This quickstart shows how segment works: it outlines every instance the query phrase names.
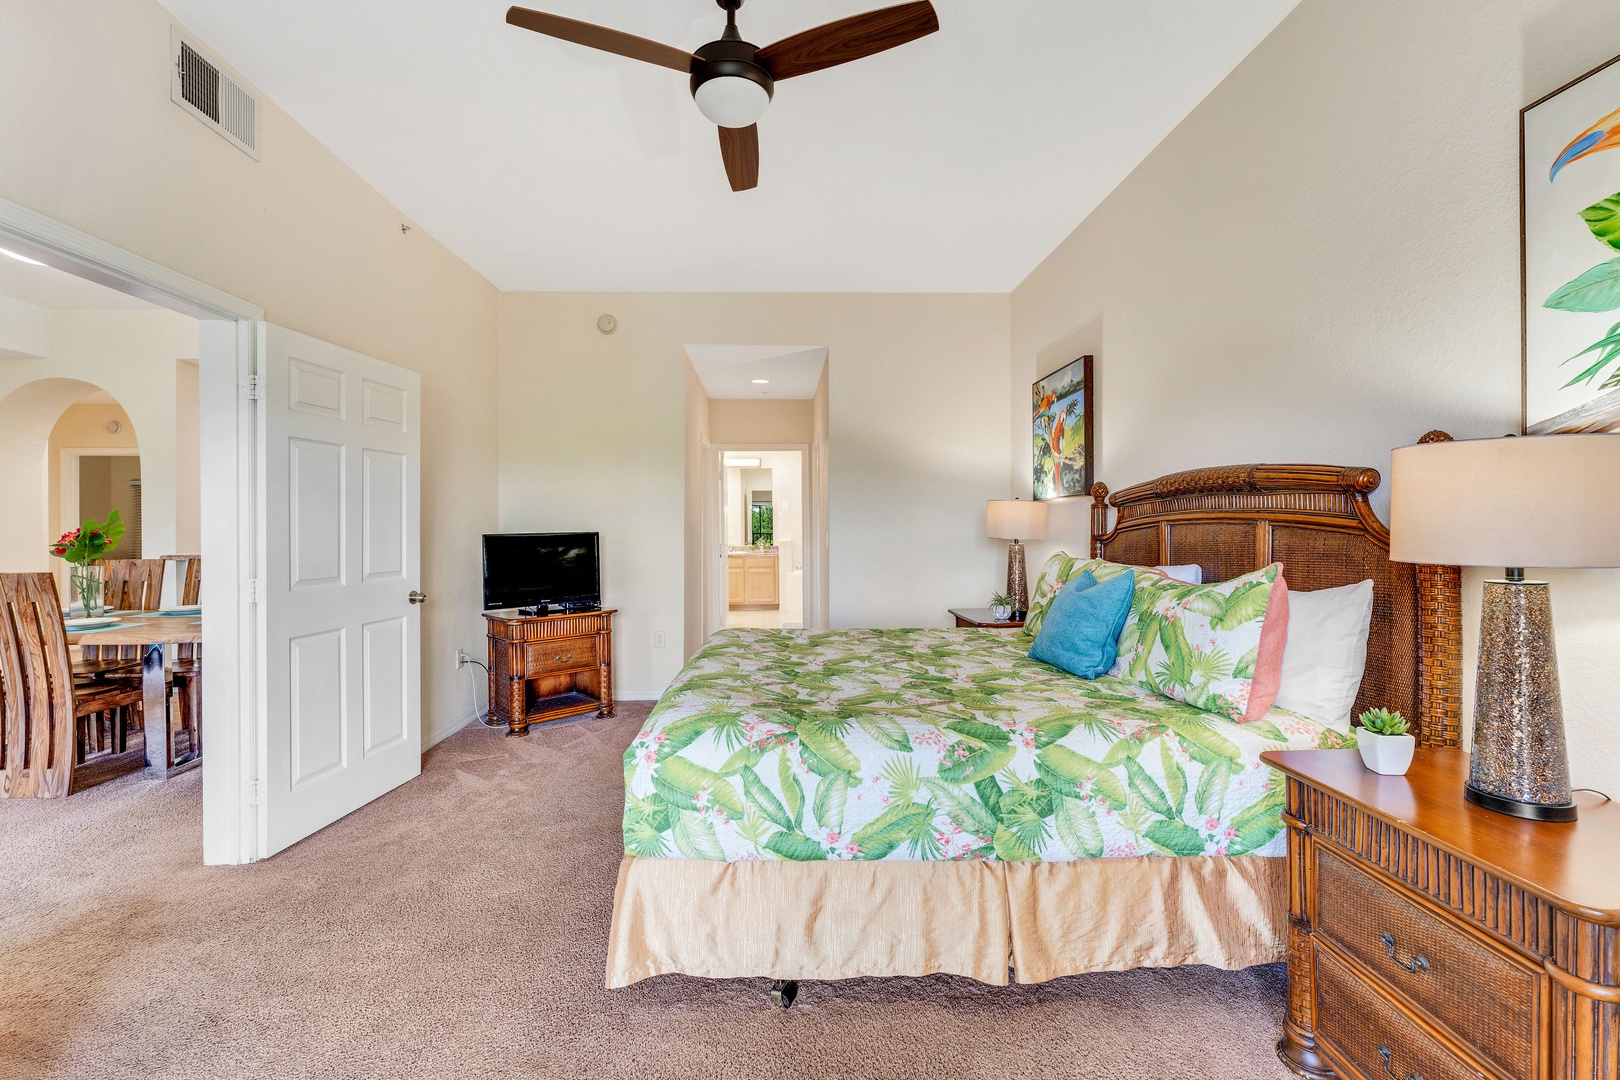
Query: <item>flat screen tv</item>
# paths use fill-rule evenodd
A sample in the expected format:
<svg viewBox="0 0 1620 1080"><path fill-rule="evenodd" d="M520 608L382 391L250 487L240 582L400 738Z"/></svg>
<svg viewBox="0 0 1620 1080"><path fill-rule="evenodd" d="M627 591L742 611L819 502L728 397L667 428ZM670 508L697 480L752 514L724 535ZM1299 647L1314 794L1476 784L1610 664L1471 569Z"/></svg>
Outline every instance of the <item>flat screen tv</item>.
<svg viewBox="0 0 1620 1080"><path fill-rule="evenodd" d="M483 538L484 609L562 606L583 608L600 605L599 556L599 533L525 533L521 534L485 534Z"/></svg>

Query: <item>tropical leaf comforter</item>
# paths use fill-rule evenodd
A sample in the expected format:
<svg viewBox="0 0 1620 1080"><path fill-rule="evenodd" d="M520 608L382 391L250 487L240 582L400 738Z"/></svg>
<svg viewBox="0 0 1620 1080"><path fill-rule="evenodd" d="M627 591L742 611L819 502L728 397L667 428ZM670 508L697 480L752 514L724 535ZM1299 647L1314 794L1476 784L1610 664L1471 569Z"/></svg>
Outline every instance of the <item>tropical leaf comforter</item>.
<svg viewBox="0 0 1620 1080"><path fill-rule="evenodd" d="M1084 680L1027 657L1028 638L994 630L727 630L716 635L682 670L625 753L624 845L635 856L727 861L865 859L1055 861L1119 856L1284 854L1281 777L1258 759L1263 750L1351 746L1349 737L1279 709L1257 722L1238 724L1115 678Z"/></svg>

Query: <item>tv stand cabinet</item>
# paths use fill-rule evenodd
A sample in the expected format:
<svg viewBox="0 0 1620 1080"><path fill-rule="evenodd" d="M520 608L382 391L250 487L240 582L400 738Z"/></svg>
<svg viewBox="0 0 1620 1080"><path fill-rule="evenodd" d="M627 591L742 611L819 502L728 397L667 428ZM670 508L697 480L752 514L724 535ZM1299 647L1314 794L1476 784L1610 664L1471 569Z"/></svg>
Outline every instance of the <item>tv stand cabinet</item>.
<svg viewBox="0 0 1620 1080"><path fill-rule="evenodd" d="M507 736L526 736L531 724L591 713L607 718L615 715L611 671L613 609L527 617L512 609L485 612L489 655L489 696L491 716L508 724Z"/></svg>

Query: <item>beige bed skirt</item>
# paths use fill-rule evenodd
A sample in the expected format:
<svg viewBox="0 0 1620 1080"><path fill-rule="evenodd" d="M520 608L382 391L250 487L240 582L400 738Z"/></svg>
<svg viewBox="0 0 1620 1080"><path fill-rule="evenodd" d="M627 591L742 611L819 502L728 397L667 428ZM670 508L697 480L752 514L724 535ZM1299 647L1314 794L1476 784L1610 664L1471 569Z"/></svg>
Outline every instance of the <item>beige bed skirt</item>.
<svg viewBox="0 0 1620 1080"><path fill-rule="evenodd" d="M823 980L868 976L958 974L997 986L1009 983L1009 966L1023 984L1092 971L1205 964L1230 970L1285 959L1287 900L1285 859L1258 856L1109 858L1045 863L924 862L722 862L626 857L621 862L610 935L606 986L623 987L657 974Z"/></svg>

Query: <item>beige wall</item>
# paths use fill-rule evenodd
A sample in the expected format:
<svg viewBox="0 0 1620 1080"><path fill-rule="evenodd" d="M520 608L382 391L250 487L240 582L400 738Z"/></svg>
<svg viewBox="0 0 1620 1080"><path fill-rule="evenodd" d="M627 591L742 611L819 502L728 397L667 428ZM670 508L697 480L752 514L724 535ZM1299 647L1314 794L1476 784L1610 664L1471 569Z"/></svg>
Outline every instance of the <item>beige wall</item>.
<svg viewBox="0 0 1620 1080"><path fill-rule="evenodd" d="M468 672L455 673L448 660L457 645L480 657L484 651L480 602L479 534L495 523L495 289L419 227L402 234L400 212L269 101L262 112L262 161L254 162L168 100L170 15L149 0L8 0L0 44L0 195L264 307L269 320L423 373L422 588L432 599L423 612L424 737L431 741L468 717Z"/></svg>
<svg viewBox="0 0 1620 1080"><path fill-rule="evenodd" d="M109 448L132 449L138 448L134 427L127 413L118 405L83 404L70 406L62 412L48 438L48 533L59 535L70 527L69 523L80 524L86 518L77 507L68 515L62 512L61 450L65 448L81 448L100 449ZM107 432L108 422L118 422L121 430L115 434ZM82 504L86 493L82 478L80 484L80 499Z"/></svg>
<svg viewBox="0 0 1620 1080"><path fill-rule="evenodd" d="M1029 492L1028 385L1034 378L1085 352L1096 353L1098 478L1115 488L1177 469L1249 461L1317 461L1374 465L1387 473L1390 450L1438 427L1464 438L1516 431L1519 415L1518 108L1620 51L1620 8L1608 1L1305 0L1016 291L1013 298L1013 483ZM1620 789L1620 745L1611 716L1615 657L1620 651L1620 570L1553 573L1563 683L1576 783ZM1084 499L1053 506L1051 547L1082 545L1088 532ZM1480 572L1472 572L1465 590L1470 657L1477 623Z"/></svg>
<svg viewBox="0 0 1620 1080"><path fill-rule="evenodd" d="M195 361L179 360L176 364L176 391L174 436L177 449L175 491L174 551L159 554L199 554L201 550L201 471L199 366Z"/></svg>
<svg viewBox="0 0 1620 1080"><path fill-rule="evenodd" d="M710 401L710 437L713 444L778 443L809 444L813 436L813 402L809 400L735 400L722 399Z"/></svg>
<svg viewBox="0 0 1620 1080"><path fill-rule="evenodd" d="M702 498L687 497L683 510L684 575L682 634L682 657L688 656L698 648L703 638L703 605L705 601L698 562L704 544L706 504ZM708 482L709 470L707 447L711 444L710 421L711 402L690 360L683 359L684 385L684 488L687 493L701 492Z"/></svg>
<svg viewBox="0 0 1620 1080"><path fill-rule="evenodd" d="M628 692L651 693L665 686L684 658L676 633L686 624L684 483L691 466L684 428L694 400L683 349L690 343L814 342L830 347L828 421L830 619L833 625L945 625L947 607L979 597L998 579L998 548L983 537L983 501L1008 494L1008 296L927 295L659 294L508 294L501 296L500 519L502 529L593 529L602 531L604 601L621 610L616 622L617 683ZM594 326L604 311L618 317L619 331L604 337ZM667 631L667 648L652 649L653 633Z"/></svg>
<svg viewBox="0 0 1620 1080"><path fill-rule="evenodd" d="M178 447L176 439L176 359L198 355L198 323L192 318L163 310L53 310L48 313L47 355L38 359L0 361L0 502L9 512L0 519L0 566L14 570L51 568L42 543L60 534L59 456L50 450L49 437L67 407L95 390L106 390L126 412L126 428L142 448L144 537L147 550L163 554L174 552ZM54 383L62 391L35 399L35 391Z"/></svg>

